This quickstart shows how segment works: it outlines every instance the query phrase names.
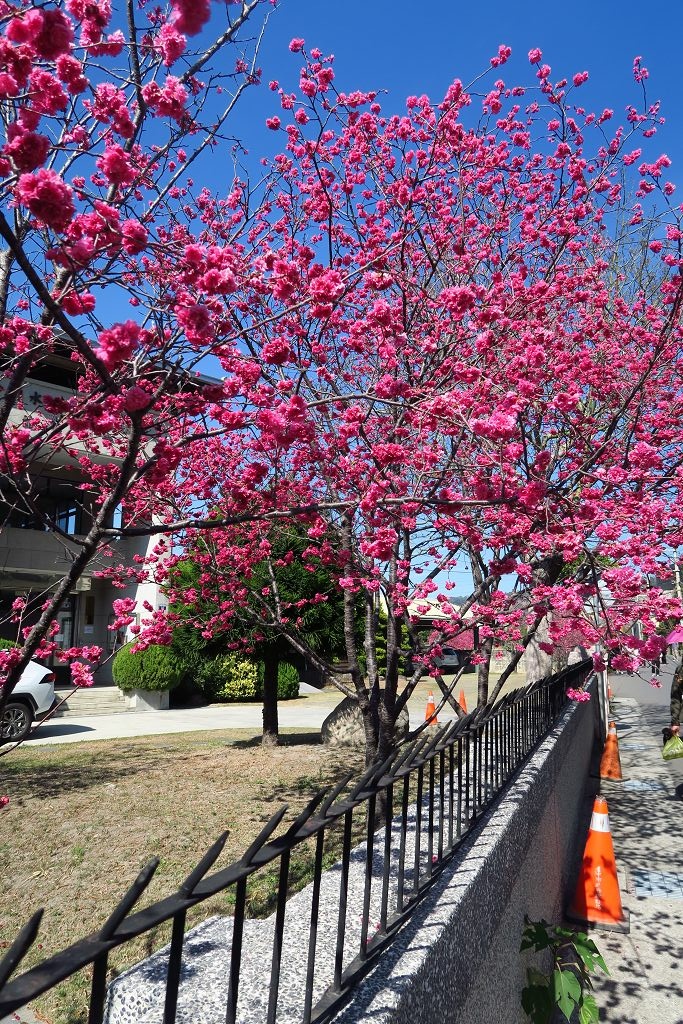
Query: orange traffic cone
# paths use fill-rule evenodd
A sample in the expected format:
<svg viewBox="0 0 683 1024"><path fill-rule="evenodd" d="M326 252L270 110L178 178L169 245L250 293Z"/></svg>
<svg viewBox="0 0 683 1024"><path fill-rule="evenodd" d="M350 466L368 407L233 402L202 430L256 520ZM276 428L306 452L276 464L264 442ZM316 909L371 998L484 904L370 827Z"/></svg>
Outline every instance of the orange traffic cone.
<svg viewBox="0 0 683 1024"><path fill-rule="evenodd" d="M438 724L438 719L436 713L436 709L433 692L429 691L427 699L427 703L425 713L425 721L431 724Z"/></svg>
<svg viewBox="0 0 683 1024"><path fill-rule="evenodd" d="M459 704L464 713L467 714L468 708L467 710L467 705L464 690L465 689L461 688L459 698Z"/></svg>
<svg viewBox="0 0 683 1024"><path fill-rule="evenodd" d="M567 913L568 917L576 921L628 929L628 919L622 908L613 846L610 828L607 801L598 795L595 799L586 846L573 900Z"/></svg>
<svg viewBox="0 0 683 1024"><path fill-rule="evenodd" d="M610 722L608 728L608 734L601 760L600 767L600 778L618 781L623 779L618 744L616 725L614 722Z"/></svg>
<svg viewBox="0 0 683 1024"><path fill-rule="evenodd" d="M612 701L614 696L613 691L610 685L608 685L607 693L608 699L608 701Z"/></svg>

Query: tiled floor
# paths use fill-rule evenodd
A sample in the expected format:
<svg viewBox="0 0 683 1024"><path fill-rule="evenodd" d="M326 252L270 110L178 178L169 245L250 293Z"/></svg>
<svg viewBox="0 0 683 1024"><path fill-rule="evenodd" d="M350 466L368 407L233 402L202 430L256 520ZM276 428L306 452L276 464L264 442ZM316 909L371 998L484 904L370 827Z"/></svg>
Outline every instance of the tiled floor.
<svg viewBox="0 0 683 1024"><path fill-rule="evenodd" d="M635 896L661 897L683 899L683 874L672 872L641 869L631 869L631 878L635 888Z"/></svg>
<svg viewBox="0 0 683 1024"><path fill-rule="evenodd" d="M627 791L656 792L660 792L666 788L663 783L657 780L639 779L630 779L623 782L623 789Z"/></svg>

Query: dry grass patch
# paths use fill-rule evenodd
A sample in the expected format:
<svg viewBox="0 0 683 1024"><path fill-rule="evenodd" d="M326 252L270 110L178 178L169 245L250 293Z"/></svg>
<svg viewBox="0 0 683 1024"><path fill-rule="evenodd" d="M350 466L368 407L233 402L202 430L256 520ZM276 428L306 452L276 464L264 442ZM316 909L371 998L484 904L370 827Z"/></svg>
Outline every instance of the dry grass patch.
<svg viewBox="0 0 683 1024"><path fill-rule="evenodd" d="M4 881L0 917L0 944L6 945L38 906L46 907L40 937L41 947L30 954L26 967L97 929L146 861L158 856L160 865L141 906L173 892L222 830L230 831L218 868L239 857L266 821L284 801L291 807L286 823L319 788L331 784L350 771L362 771L362 753L327 749L318 743L318 734L283 730L284 746L263 750L252 730L234 730L133 738L126 740L22 748L0 760L0 792L10 794L11 804L0 816L0 869ZM53 1024L81 1024L85 1019L86 978L77 978L37 1001L35 1008ZM166 928L160 934L143 938L112 954L111 965L118 971L168 940ZM229 892L194 909L191 924L217 913L230 912ZM264 891L254 892L253 913L269 911L269 894L267 881ZM303 884L307 877L303 861L296 872Z"/></svg>

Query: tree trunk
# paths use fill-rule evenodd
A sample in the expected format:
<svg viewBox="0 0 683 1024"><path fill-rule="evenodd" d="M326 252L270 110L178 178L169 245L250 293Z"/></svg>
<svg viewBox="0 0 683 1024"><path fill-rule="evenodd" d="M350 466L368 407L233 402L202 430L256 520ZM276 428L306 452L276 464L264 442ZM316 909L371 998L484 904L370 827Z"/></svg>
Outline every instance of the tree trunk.
<svg viewBox="0 0 683 1024"><path fill-rule="evenodd" d="M267 746L272 746L279 744L278 721L278 700L277 695L279 660L277 653L267 653L264 658L263 703L263 722L262 745Z"/></svg>
<svg viewBox="0 0 683 1024"><path fill-rule="evenodd" d="M490 665L493 647L493 637L488 637L481 646L480 653L485 660L478 665L478 684L477 703L478 707L484 706L488 701Z"/></svg>
<svg viewBox="0 0 683 1024"><path fill-rule="evenodd" d="M379 723L377 702L369 700L359 700L359 704L362 716L365 735L365 764L367 768L377 759L379 742Z"/></svg>
<svg viewBox="0 0 683 1024"><path fill-rule="evenodd" d="M539 643L547 644L549 640L549 618L546 614L542 620L534 636L527 647L525 658L527 683L536 681L545 677L552 672L552 656L541 649Z"/></svg>

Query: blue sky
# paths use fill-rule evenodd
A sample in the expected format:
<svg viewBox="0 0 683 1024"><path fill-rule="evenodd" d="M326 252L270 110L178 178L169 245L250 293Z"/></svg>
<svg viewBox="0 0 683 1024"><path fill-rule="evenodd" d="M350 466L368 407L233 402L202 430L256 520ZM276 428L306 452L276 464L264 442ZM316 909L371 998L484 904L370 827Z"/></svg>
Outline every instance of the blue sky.
<svg viewBox="0 0 683 1024"><path fill-rule="evenodd" d="M667 123L660 131L660 147L675 162L669 176L683 184L683 115L680 48L683 35L683 3L679 0L649 5L628 0L613 4L602 0L575 0L570 4L544 4L493 0L481 5L458 3L453 0L424 0L420 4L399 0L283 0L271 17L260 58L266 82L274 77L293 88L298 77L299 57L288 52L289 39L303 36L308 47L318 46L323 52L336 54L337 83L342 89L365 88L388 89L390 96L382 101L385 110L401 109L406 95L425 93L438 100L455 76L467 83L485 68L501 42L512 47L513 57L499 72L506 82L523 85L534 80L526 55L531 48L540 46L556 80L587 69L591 80L581 88L581 99L588 109L614 108L616 121L628 102L638 102L639 95L631 74L633 57L640 54L649 70L648 98L661 99ZM273 137L262 127L266 113L277 113L277 98L264 89L254 90L232 121L232 130L248 144L252 157L272 151Z"/></svg>

